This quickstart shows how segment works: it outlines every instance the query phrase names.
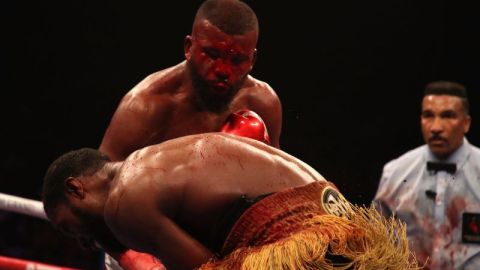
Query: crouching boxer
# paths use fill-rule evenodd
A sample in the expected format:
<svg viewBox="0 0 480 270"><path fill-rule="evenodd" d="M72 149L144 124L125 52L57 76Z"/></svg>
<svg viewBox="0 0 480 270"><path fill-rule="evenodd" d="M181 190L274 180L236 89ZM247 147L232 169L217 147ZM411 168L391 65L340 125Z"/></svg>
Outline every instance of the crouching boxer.
<svg viewBox="0 0 480 270"><path fill-rule="evenodd" d="M238 136L246 137L260 141L267 144L271 144L266 125L261 117L256 113L247 109L242 109L229 115L220 130L222 132ZM114 251L119 249L117 248L102 247L105 249L110 249L110 255L105 255L105 264L107 269L140 270L148 269L149 270L160 270L165 269L161 262L150 254L142 253L122 248L122 252ZM108 245L109 241L105 241L103 245ZM119 242L114 244L118 246ZM111 242L109 245L112 246Z"/></svg>
<svg viewBox="0 0 480 270"><path fill-rule="evenodd" d="M45 176L43 190L43 200L46 213L52 223L62 231L81 239L96 239L104 243L113 239L132 250L152 254L160 259L168 269L347 269L412 269L416 267L415 261L410 261L404 226L395 220L385 221L374 209L356 208L349 204L332 184L311 167L293 156L253 139L221 133L209 133L182 137L135 151L124 162L112 162L98 150L82 149L64 154L51 164Z"/></svg>

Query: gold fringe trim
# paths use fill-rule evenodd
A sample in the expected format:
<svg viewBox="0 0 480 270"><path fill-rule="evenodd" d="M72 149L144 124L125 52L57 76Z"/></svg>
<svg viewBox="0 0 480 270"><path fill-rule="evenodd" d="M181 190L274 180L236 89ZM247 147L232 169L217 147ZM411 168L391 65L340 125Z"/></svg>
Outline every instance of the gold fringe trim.
<svg viewBox="0 0 480 270"><path fill-rule="evenodd" d="M360 207L351 205L351 211L347 214L348 218L331 215L316 215L303 222L301 230L285 238L270 244L254 247L239 248L221 260L210 262L201 266L200 270L214 269L267 270L301 270L326 269L339 270L344 269L367 270L379 270L384 269L392 270L421 269L418 265L414 255L410 252L406 235L406 225L393 217L388 219L384 218L373 206L367 207ZM332 256L341 256L346 259L343 263L329 261Z"/></svg>

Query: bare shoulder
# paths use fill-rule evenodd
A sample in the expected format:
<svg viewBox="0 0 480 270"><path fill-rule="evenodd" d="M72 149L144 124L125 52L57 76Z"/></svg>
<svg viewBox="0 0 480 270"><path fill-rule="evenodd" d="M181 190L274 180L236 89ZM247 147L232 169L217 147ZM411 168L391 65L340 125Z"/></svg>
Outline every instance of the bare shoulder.
<svg viewBox="0 0 480 270"><path fill-rule="evenodd" d="M235 100L235 106L242 106L250 109L255 111L260 114L269 112L271 114L277 114L281 113L281 103L279 98L277 94L273 88L266 82L256 79L250 75L247 80L243 86L239 91Z"/></svg>
<svg viewBox="0 0 480 270"><path fill-rule="evenodd" d="M176 65L156 72L149 75L134 87L131 91L136 92L143 92L154 95L155 94L170 93L174 93L179 87L182 82L183 75L186 70L186 65L184 61Z"/></svg>
<svg viewBox="0 0 480 270"><path fill-rule="evenodd" d="M181 90L182 81L185 65L183 62L174 66L158 71L147 76L127 93L122 99L119 105L118 109L145 115L164 115L158 113L158 110L167 110L172 109L167 105L171 104L176 93Z"/></svg>
<svg viewBox="0 0 480 270"><path fill-rule="evenodd" d="M124 96L117 108L104 135L99 149L108 155L114 160L122 160L135 150L159 140L163 137L162 129L168 122L178 102L178 93L181 89L184 66L183 62L175 66L151 74L144 79L139 83Z"/></svg>
<svg viewBox="0 0 480 270"><path fill-rule="evenodd" d="M273 88L266 82L257 79L249 75L246 82L241 90L241 94L245 95L252 98L256 100L275 101L279 101L278 95L277 94ZM261 97L261 99L257 98Z"/></svg>
<svg viewBox="0 0 480 270"><path fill-rule="evenodd" d="M181 145L186 144L182 140L177 143L171 142L167 141L163 143L142 148L133 152L124 162L118 174L113 181L109 201L111 197L113 205L120 203L128 205L131 203L143 201L157 204L159 199L169 201L171 197L176 195L176 192L182 190L178 181L171 181L171 172L178 166L176 165L185 163L186 157L176 154Z"/></svg>
<svg viewBox="0 0 480 270"><path fill-rule="evenodd" d="M178 196L175 190L180 190L171 185L172 181L163 181L165 176L166 168L165 170L156 162L151 161L156 159L153 154L154 148L149 147L136 151L127 158L111 184L111 190L104 208L104 214L105 220L108 225L124 244L136 243L135 239L145 237L144 233L145 217L154 218L160 216L166 216L170 210L178 202L173 199Z"/></svg>
<svg viewBox="0 0 480 270"><path fill-rule="evenodd" d="M185 67L183 62L176 65L153 73L147 76L129 91L125 96L122 101L122 103L128 102L133 100L138 101L148 102L152 97L170 95L175 93L179 90L182 83L182 78Z"/></svg>
<svg viewBox="0 0 480 270"><path fill-rule="evenodd" d="M236 97L232 103L231 110L247 109L255 111L263 119L266 124L270 138L271 145L275 147L280 148L279 142L282 124L282 104L275 90L266 82L258 80L251 76L248 76L247 80L239 91Z"/></svg>

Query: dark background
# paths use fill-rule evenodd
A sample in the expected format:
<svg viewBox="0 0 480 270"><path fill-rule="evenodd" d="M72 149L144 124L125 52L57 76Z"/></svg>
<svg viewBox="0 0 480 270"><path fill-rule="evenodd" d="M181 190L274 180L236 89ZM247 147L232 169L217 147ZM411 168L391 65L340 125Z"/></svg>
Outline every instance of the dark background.
<svg viewBox="0 0 480 270"><path fill-rule="evenodd" d="M419 107L424 85L431 80L452 80L465 84L469 90L473 123L468 138L473 144L480 145L480 106L477 29L480 24L472 6L461 1L445 0L333 1L258 1L247 1L257 13L261 27L258 48L258 61L251 75L269 83L277 92L283 104L284 116L281 144L283 149L310 164L328 179L336 183L345 196L355 203L369 203L375 192L383 164L422 143L419 126ZM83 147L97 147L117 105L123 95L148 74L183 61L183 39L190 31L195 12L201 1L131 1L125 2L113 1L11 1L0 8L1 24L0 59L1 89L1 122L0 192L40 200L40 190L44 172L52 160L66 151ZM100 254L79 249L75 241L63 237L46 222L25 216L0 211L0 254L48 263L91 269L98 268Z"/></svg>

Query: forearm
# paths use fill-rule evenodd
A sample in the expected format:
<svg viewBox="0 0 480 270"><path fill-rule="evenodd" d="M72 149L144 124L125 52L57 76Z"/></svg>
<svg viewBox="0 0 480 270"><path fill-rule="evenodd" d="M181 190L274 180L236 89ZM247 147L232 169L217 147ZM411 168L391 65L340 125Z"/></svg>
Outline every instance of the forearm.
<svg viewBox="0 0 480 270"><path fill-rule="evenodd" d="M124 270L166 270L165 266L157 258L150 254L137 252L130 249L120 253L117 252L107 253L105 263L107 269L116 270L120 270L119 267Z"/></svg>

